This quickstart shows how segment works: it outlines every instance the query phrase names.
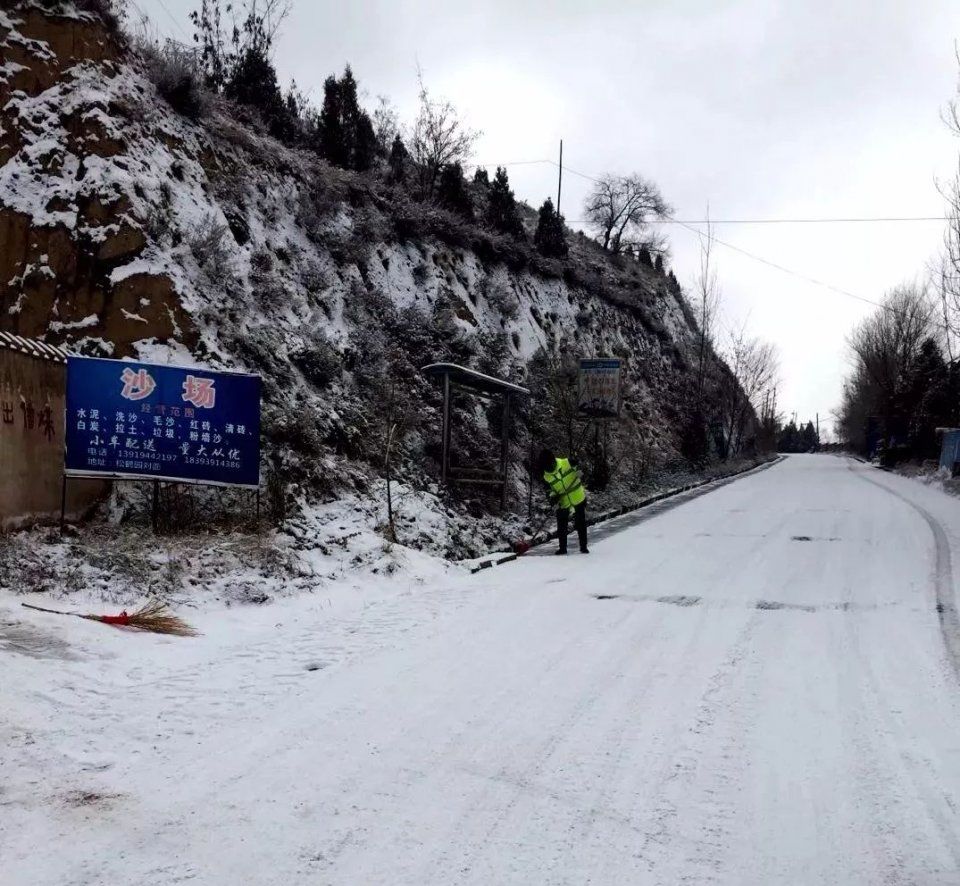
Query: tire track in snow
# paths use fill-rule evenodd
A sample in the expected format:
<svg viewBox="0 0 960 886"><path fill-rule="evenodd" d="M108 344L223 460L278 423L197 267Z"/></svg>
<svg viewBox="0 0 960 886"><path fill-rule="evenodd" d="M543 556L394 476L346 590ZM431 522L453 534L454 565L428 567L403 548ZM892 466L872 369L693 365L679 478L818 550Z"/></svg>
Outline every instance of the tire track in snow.
<svg viewBox="0 0 960 886"><path fill-rule="evenodd" d="M951 802L930 766L929 760L925 761L913 750L918 746L915 736L909 735L897 711L891 709L890 688L880 684L874 666L859 640L857 629L859 621L851 619L846 624L862 677L862 681L851 701L851 709L859 712L868 708L875 713L872 722L865 719L859 733L867 738L869 751L863 754L863 760L872 762L873 786L882 781L885 791L873 798L875 806L874 821L889 822L891 806L905 809L902 819L916 825L916 817L904 807L910 799L901 786L906 782L912 785L914 798L922 804L928 820L936 829L954 865L953 875L960 870L960 846L957 842L957 834L949 819L952 814ZM890 824L879 836L887 840L902 829ZM925 871L925 876L941 876L948 871ZM881 759L888 761L883 770L876 763ZM918 835L909 844L913 846L919 842ZM900 776L896 783L893 774L894 770ZM859 704L853 705L854 697Z"/></svg>
<svg viewBox="0 0 960 886"><path fill-rule="evenodd" d="M957 679L960 683L960 616L957 609L953 586L952 557L949 541L943 528L939 521L923 507L886 485L866 475L865 470L848 464L848 469L861 479L883 490L909 506L922 517L932 532L935 546L934 583L938 616L947 657Z"/></svg>
<svg viewBox="0 0 960 886"><path fill-rule="evenodd" d="M706 685L694 717L658 792L658 800L638 853L646 858L650 874L676 875L678 882L694 884L717 882L736 822L736 807L730 795L738 792L746 766L745 751L750 715L744 696L751 694L750 681L742 668L751 651L753 635L759 623L759 615L753 614L744 622L734 643ZM666 871L664 867L680 862L677 846L685 846L682 870ZM652 852L655 846L661 850L656 856Z"/></svg>
<svg viewBox="0 0 960 886"><path fill-rule="evenodd" d="M663 618L627 614L615 630L610 632L604 645L595 648L590 663L593 675L589 683L602 688L596 692L582 694L574 705L566 711L559 725L527 748L525 765L521 773L512 773L502 767L492 779L509 786L508 798L495 811L481 833L473 831L459 848L458 873L463 878L474 878L491 841L497 839L517 809L544 780L543 775L564 743L569 740L576 727L596 708L600 706L606 694L617 690L626 677L628 663L632 655L633 645L626 639L652 636ZM435 870L439 875L443 869L451 870L443 852L444 866ZM611 682L605 679L611 672L622 676ZM474 803L467 816L476 816L478 806ZM567 798L557 794L553 799L562 804ZM477 800L489 799L481 793Z"/></svg>

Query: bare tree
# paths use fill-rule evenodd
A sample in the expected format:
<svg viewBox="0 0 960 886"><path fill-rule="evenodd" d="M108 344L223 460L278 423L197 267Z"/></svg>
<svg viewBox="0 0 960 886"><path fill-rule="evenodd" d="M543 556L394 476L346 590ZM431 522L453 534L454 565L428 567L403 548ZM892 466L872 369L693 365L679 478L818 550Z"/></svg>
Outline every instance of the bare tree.
<svg viewBox="0 0 960 886"><path fill-rule="evenodd" d="M758 449L762 452L773 452L777 450L778 436L781 424L781 417L778 412L778 404L777 400L778 394L777 386L774 382L763 395L762 403L758 412L758 430L757 435Z"/></svg>
<svg viewBox="0 0 960 886"><path fill-rule="evenodd" d="M917 370L923 366L922 354L942 345L946 335L938 316L942 307L931 297L926 287L911 284L898 287L887 294L878 310L855 328L847 340L853 364L853 371L844 384L841 406L836 415L837 425L845 441L857 450L868 451L867 426L873 424L873 433L887 439L894 437L903 441L909 434L911 423L917 412L921 395L917 390Z"/></svg>
<svg viewBox="0 0 960 886"><path fill-rule="evenodd" d="M706 358L714 343L715 328L720 307L721 293L712 257L713 239L713 232L709 217L709 204L706 211L706 231L699 234L700 258L698 271L695 281L695 288L698 298L699 339L698 344L697 403L698 412L702 413L703 407Z"/></svg>
<svg viewBox="0 0 960 886"><path fill-rule="evenodd" d="M410 148L412 156L420 170L421 186L425 196L432 196L440 173L445 166L455 163L465 164L472 154L473 146L480 133L467 127L460 118L455 108L449 101L435 99L431 97L423 81L422 72L418 69L420 109L412 131Z"/></svg>
<svg viewBox="0 0 960 886"><path fill-rule="evenodd" d="M531 403L528 415L532 432L539 442L562 447L568 454L572 454L580 436L577 431L578 407L578 355L571 343L565 338L554 353L542 348L533 356L528 369L528 381L532 388L542 393Z"/></svg>
<svg viewBox="0 0 960 886"><path fill-rule="evenodd" d="M379 368L371 390L371 396L376 408L370 423L371 436L379 450L386 490L387 521L385 528L385 535L389 542L397 542L395 504L393 484L396 453L416 424L416 412L410 387L404 382L403 363L395 352L388 355Z"/></svg>
<svg viewBox="0 0 960 886"><path fill-rule="evenodd" d="M372 121L378 149L382 155L386 156L390 151L393 141L399 130L398 113L386 95L377 95L377 106L372 115Z"/></svg>
<svg viewBox="0 0 960 886"><path fill-rule="evenodd" d="M616 254L634 248L645 248L654 254L663 254L665 247L665 237L650 229L649 220L654 217L662 217L672 210L664 200L658 186L639 175L617 176L607 174L597 181L587 197L584 208L586 218L596 231L604 248Z"/></svg>
<svg viewBox="0 0 960 886"><path fill-rule="evenodd" d="M931 274L939 297L945 333L944 345L952 361L953 344L960 332L960 159L958 159L958 169L950 183L938 185L947 205L947 227L945 233L942 253ZM960 96L948 102L941 115L944 122L953 134L960 137ZM955 54L960 65L960 51L955 46Z"/></svg>
<svg viewBox="0 0 960 886"><path fill-rule="evenodd" d="M195 30L193 38L199 49L201 62L208 86L219 92L226 86L245 54L256 51L266 59L271 59L277 33L291 12L293 0L248 0L242 5L220 0L202 0L200 8L189 15ZM226 16L231 20L225 24Z"/></svg>
<svg viewBox="0 0 960 886"><path fill-rule="evenodd" d="M726 448L726 455L728 459L740 453L746 438L746 433L755 423L758 415L775 390L779 366L775 346L747 335L745 328L730 333L725 355L728 371L721 386L721 400Z"/></svg>
<svg viewBox="0 0 960 886"><path fill-rule="evenodd" d="M848 342L856 362L861 366L865 374L878 388L886 404L892 403L899 387L926 338L933 338L939 342L941 334L935 319L937 310L925 286L906 284L894 289L884 298L881 309L858 325L849 338Z"/></svg>
<svg viewBox="0 0 960 886"><path fill-rule="evenodd" d="M944 326L947 333L946 345L952 354L952 344L960 334L960 164L958 171L953 181L947 187L941 187L941 192L947 202L947 226L944 234L943 249L931 275L939 297Z"/></svg>

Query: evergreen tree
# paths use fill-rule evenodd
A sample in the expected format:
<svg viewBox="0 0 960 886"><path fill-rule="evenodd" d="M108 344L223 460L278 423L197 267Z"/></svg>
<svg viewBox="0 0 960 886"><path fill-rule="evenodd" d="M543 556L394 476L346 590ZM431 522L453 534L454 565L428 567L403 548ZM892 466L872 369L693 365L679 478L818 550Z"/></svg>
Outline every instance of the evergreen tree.
<svg viewBox="0 0 960 886"><path fill-rule="evenodd" d="M349 64L339 80L334 76L329 76L324 82L324 99L318 124L318 149L320 154L334 165L360 171L368 169L373 163L376 153L376 139L372 122L366 112L358 105L357 86Z"/></svg>
<svg viewBox="0 0 960 886"><path fill-rule="evenodd" d="M792 420L782 428L778 443L778 451L782 453L791 453L799 451L800 441L800 434L795 422Z"/></svg>
<svg viewBox="0 0 960 886"><path fill-rule="evenodd" d="M489 187L490 183L488 172L484 167L478 167L475 172L474 177L474 184L478 186Z"/></svg>
<svg viewBox="0 0 960 886"><path fill-rule="evenodd" d="M655 269L662 274L664 271L664 260L662 254L657 254L654 265Z"/></svg>
<svg viewBox="0 0 960 886"><path fill-rule="evenodd" d="M438 202L446 208L470 220L474 219L474 212L473 207L463 174L462 165L458 162L445 165L440 175L437 193Z"/></svg>
<svg viewBox="0 0 960 886"><path fill-rule="evenodd" d="M509 182L506 170L502 167L497 167L495 176L489 190L487 212L486 217L488 224L496 230L519 239L524 237L524 229Z"/></svg>
<svg viewBox="0 0 960 886"><path fill-rule="evenodd" d="M375 132L371 119L365 111L360 110L355 122L355 139L351 161L351 168L360 171L369 170L373 165L377 156L377 144Z"/></svg>
<svg viewBox="0 0 960 886"><path fill-rule="evenodd" d="M320 154L332 164L343 167L347 165L348 152L341 95L338 80L334 75L329 75L324 82L324 98L318 122L318 149Z"/></svg>
<svg viewBox="0 0 960 886"><path fill-rule="evenodd" d="M284 141L290 141L293 135L293 123L279 87L274 66L261 48L254 44L241 51L224 90L224 95L230 99L258 110L273 136Z"/></svg>
<svg viewBox="0 0 960 886"><path fill-rule="evenodd" d="M909 415L908 438L916 456L931 458L936 456L939 449L935 428L939 426L951 426L956 424L956 399L951 381L951 372L936 341L928 336L921 345L904 380L897 405L899 410Z"/></svg>
<svg viewBox="0 0 960 886"><path fill-rule="evenodd" d="M647 267L653 268L653 259L649 250L645 247L641 246L638 251L637 256L639 263Z"/></svg>
<svg viewBox="0 0 960 886"><path fill-rule="evenodd" d="M808 421L807 425L803 429L800 436L800 451L805 452L816 451L819 447L819 440L816 430L812 421Z"/></svg>
<svg viewBox="0 0 960 886"><path fill-rule="evenodd" d="M534 243L541 254L551 257L563 257L567 255L568 249L565 238L565 229L562 215L555 212L551 199L547 198L539 210L538 223L534 239Z"/></svg>
<svg viewBox="0 0 960 886"><path fill-rule="evenodd" d="M390 170L389 178L391 182L399 183L405 181L408 156L407 150L399 134L396 134L393 141L390 152L388 162Z"/></svg>
<svg viewBox="0 0 960 886"><path fill-rule="evenodd" d="M263 14L259 14L255 5L248 7L246 16L241 25L235 25L229 38L223 29L220 0L204 0L200 10L190 15L196 29L194 39L201 47L200 64L207 87L238 103L258 111L272 134L284 141L293 141L297 124L281 92L272 60L273 35ZM228 13L232 9L229 4L225 8Z"/></svg>

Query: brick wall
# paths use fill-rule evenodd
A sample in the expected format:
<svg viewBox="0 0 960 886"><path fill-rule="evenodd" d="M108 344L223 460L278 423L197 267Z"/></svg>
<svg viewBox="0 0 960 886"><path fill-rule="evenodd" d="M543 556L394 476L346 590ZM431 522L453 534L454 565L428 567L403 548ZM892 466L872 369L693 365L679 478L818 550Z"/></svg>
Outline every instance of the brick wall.
<svg viewBox="0 0 960 886"><path fill-rule="evenodd" d="M66 365L0 346L0 529L7 529L33 522L59 519L63 464L64 408ZM71 479L68 484L67 511L69 516L78 517L106 492L109 484L95 480Z"/></svg>

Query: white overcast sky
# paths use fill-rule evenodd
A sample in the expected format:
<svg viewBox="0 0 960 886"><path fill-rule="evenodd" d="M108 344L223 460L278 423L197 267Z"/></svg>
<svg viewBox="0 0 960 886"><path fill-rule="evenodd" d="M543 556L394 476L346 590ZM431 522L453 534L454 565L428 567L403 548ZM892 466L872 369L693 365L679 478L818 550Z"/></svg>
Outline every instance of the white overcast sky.
<svg viewBox="0 0 960 886"><path fill-rule="evenodd" d="M587 174L636 171L656 181L680 219L702 219L708 202L714 219L943 215L943 203L935 184L955 171L960 144L941 123L940 110L956 92L958 74L953 41L960 36L960 4L952 0L735 0L650 0L646 2L478 0L470 4L385 0L296 0L277 47L276 64L284 85L292 78L319 104L324 78L350 62L371 110L379 94L388 95L407 122L415 114L417 61L433 94L453 100L471 126L482 131L474 159L486 165L553 158L563 137L565 166ZM716 253L726 326L748 325L749 331L776 344L781 358L780 409L805 421L819 411L821 420L836 407L847 362L845 335L872 308L717 246ZM942 224L722 225L717 237L788 268L873 300L900 281L922 278L942 239ZM182 39L191 32L188 15L200 0L135 0L160 35ZM534 205L556 192L556 169L545 164L508 166L516 194ZM697 237L670 226L673 268L684 287L690 286L697 264ZM569 221L578 220L589 182L570 173L564 177L562 209Z"/></svg>

